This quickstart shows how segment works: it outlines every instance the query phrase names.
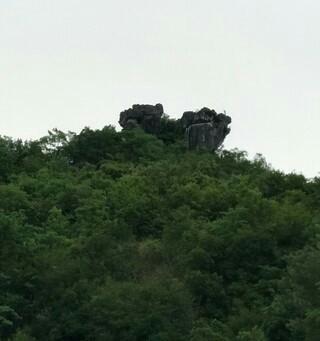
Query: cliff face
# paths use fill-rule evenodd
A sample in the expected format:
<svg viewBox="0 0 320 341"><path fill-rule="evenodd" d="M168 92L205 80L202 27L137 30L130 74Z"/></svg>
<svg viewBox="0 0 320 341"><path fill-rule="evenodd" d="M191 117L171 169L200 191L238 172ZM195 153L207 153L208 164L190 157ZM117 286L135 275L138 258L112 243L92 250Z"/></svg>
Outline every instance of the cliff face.
<svg viewBox="0 0 320 341"><path fill-rule="evenodd" d="M185 112L180 120L178 121L182 128L185 129L188 148L191 149L215 151L221 146L225 138L230 132L229 124L231 123L231 118L225 114L219 114L208 108L205 107L197 112L189 111ZM146 133L156 134L159 132L161 123L161 118L164 112L161 104L154 105L134 105L129 109L122 112L121 111L119 123L125 129L132 129L138 127L142 128Z"/></svg>

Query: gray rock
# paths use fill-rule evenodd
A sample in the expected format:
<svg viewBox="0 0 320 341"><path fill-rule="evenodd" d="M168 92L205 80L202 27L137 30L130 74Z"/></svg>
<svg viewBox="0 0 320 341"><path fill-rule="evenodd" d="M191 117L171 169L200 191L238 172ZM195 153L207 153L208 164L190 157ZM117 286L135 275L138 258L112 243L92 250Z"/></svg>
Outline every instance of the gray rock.
<svg viewBox="0 0 320 341"><path fill-rule="evenodd" d="M190 149L202 149L210 151L215 151L221 146L226 136L230 133L230 129L228 126L231 122L231 118L225 114L217 114L217 112L205 107L196 112L190 111L185 112L180 120L177 121L179 126L186 132L186 137L189 150ZM129 109L121 112L119 122L123 129L133 129L139 127L148 133L158 135L161 127L161 119L164 112L162 104L150 105L142 105L136 104Z"/></svg>
<svg viewBox="0 0 320 341"><path fill-rule="evenodd" d="M209 109L205 107L200 110L196 112L190 111L185 112L183 115L181 119L181 123L184 129L188 128L191 124L206 123L213 122L216 118L217 117L217 113L213 110Z"/></svg>
<svg viewBox="0 0 320 341"><path fill-rule="evenodd" d="M137 127L141 127L145 132L153 134L157 134L160 130L161 118L164 112L162 104L156 104L155 106L151 105L142 105L136 104L129 109L122 112L121 111L119 123L123 129L132 129Z"/></svg>
<svg viewBox="0 0 320 341"><path fill-rule="evenodd" d="M231 122L231 118L225 114L218 114L213 110L206 108L204 108L197 112L185 112L181 119L181 123L184 128L186 128L186 135L188 147L189 149L193 149L214 151L218 149L222 144L226 136L230 133L230 129L228 126Z"/></svg>

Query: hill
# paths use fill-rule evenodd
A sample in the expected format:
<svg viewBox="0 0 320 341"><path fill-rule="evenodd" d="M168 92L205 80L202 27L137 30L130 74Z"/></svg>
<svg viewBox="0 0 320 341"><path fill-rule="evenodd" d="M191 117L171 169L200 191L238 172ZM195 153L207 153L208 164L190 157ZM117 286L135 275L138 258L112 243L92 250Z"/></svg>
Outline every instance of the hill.
<svg viewBox="0 0 320 341"><path fill-rule="evenodd" d="M80 340L221 341L234 340L251 341L318 341L320 333L320 262L319 235L320 179L307 180L300 174L284 174L271 168L261 155L250 161L244 152L221 150L213 152L186 150L183 134L174 120L162 118L158 136L147 134L139 129L117 131L108 125L101 130L84 129L80 134L66 133L56 130L36 141L25 142L4 137L0 140L0 340L28 341L35 340Z"/></svg>

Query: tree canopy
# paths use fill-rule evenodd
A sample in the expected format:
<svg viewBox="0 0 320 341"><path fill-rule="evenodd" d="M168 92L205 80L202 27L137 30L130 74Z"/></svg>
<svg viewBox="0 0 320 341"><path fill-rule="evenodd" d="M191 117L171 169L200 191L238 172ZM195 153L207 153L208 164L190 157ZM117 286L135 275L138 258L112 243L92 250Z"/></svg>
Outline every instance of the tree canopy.
<svg viewBox="0 0 320 341"><path fill-rule="evenodd" d="M183 135L175 121L165 117L162 121L160 135L154 136L137 129L118 132L109 125L98 131L87 128L78 134L54 130L39 140L25 142L4 137L0 139L0 339L15 341L47 340L156 341L304 341L318 341L320 333L320 178L308 179L298 173L285 174L272 168L261 155L250 161L245 152L221 150L215 153L188 151L183 142Z"/></svg>

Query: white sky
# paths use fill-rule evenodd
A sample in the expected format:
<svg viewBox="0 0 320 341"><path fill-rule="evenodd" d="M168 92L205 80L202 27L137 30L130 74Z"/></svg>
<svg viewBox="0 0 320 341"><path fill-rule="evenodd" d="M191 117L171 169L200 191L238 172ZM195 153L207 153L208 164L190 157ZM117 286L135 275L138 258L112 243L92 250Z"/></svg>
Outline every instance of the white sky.
<svg viewBox="0 0 320 341"><path fill-rule="evenodd" d="M78 132L85 126L100 128L108 124L117 125L119 112L135 103L162 103L169 116L179 118L184 111L199 109L205 105L219 111L226 110L233 118L232 131L225 143L225 147L247 150L251 156L261 152L273 166L282 170L302 172L307 176L316 176L320 170L320 19L320 0L314 0L107 0L0 0L0 134L27 139L45 135L47 130L55 127Z"/></svg>

